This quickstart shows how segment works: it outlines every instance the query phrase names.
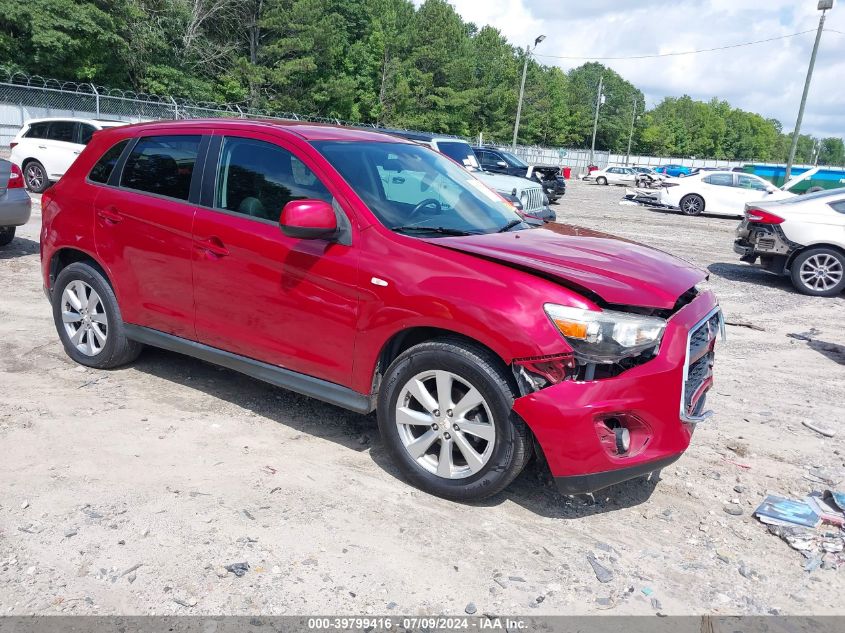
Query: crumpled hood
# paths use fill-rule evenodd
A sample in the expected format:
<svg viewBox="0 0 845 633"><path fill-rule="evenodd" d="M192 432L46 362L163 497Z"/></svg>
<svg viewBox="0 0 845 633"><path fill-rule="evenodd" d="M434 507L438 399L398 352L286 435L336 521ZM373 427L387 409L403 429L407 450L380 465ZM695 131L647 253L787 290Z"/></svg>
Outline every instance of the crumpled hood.
<svg viewBox="0 0 845 633"><path fill-rule="evenodd" d="M592 230L565 224L549 224L542 228L504 233L430 239L429 243L528 270L534 270L546 276L559 279L563 284L578 290L585 289L597 295L607 303L667 309L672 308L682 294L707 277L706 272L690 263L661 251L630 241Z"/></svg>

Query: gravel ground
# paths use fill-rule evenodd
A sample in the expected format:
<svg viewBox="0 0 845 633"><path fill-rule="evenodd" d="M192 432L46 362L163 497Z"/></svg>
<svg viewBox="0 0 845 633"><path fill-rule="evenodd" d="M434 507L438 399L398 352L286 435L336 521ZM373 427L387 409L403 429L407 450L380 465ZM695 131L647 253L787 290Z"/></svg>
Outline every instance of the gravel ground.
<svg viewBox="0 0 845 633"><path fill-rule="evenodd" d="M718 414L697 430L688 453L658 478L619 485L593 498L565 498L548 486L542 469L532 465L506 492L484 504L459 505L425 495L401 482L385 456L373 417L360 417L173 353L148 349L132 367L104 372L77 367L62 352L41 287L38 254L39 211L0 258L0 614L160 614L465 613L579 614L670 614L845 614L845 574L829 554L819 568L750 516L767 491L797 497L826 486L810 473L834 480L842 476L843 395L845 391L845 299L812 299L795 293L788 282L739 263L731 248L736 219L694 218L618 205L622 189L575 183L557 209L562 220L612 232L667 250L707 268L730 322L754 326L728 326L728 343L718 346L716 386L708 402ZM806 420L838 431L828 439L801 425ZM241 576L224 567L248 562ZM788 337L814 329L808 341Z"/></svg>

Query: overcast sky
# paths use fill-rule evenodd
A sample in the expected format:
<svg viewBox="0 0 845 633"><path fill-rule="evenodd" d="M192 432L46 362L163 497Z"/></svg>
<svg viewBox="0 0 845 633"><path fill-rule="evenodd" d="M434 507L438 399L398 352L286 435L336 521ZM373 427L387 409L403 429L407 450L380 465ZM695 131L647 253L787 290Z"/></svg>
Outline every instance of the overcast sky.
<svg viewBox="0 0 845 633"><path fill-rule="evenodd" d="M694 50L757 40L813 29L813 33L777 41L724 51L658 59L602 61L644 92L649 108L666 96L688 95L705 101L715 96L729 101L732 105L780 120L786 132L793 129L820 13L816 10L817 0L579 0L449 0L465 20L497 27L513 44L523 47L541 33L548 37L537 49L538 55L601 57L650 54ZM844 33L824 32L801 131L819 136L845 136L845 2L838 2L827 18L825 27ZM569 69L585 62L538 57L542 63Z"/></svg>

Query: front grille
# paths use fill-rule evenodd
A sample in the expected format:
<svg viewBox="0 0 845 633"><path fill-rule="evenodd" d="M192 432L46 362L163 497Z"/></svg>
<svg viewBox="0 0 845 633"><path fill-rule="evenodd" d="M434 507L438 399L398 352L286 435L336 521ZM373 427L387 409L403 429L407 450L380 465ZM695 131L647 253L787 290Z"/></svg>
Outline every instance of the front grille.
<svg viewBox="0 0 845 633"><path fill-rule="evenodd" d="M543 208L543 197L544 195L542 187L532 187L523 190L522 195L520 196L524 211L536 211Z"/></svg>
<svg viewBox="0 0 845 633"><path fill-rule="evenodd" d="M715 308L709 315L695 326L689 333L688 340L687 358L683 383L683 400L681 404L681 418L698 414L698 406L701 401L701 388L712 376L715 341L718 334L722 328L722 315L719 308Z"/></svg>

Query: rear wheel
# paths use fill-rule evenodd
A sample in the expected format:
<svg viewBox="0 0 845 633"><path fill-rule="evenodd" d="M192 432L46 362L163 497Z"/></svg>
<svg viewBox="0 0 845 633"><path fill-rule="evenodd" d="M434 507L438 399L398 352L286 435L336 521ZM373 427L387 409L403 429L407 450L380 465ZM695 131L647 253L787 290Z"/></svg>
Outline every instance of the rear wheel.
<svg viewBox="0 0 845 633"><path fill-rule="evenodd" d="M137 358L142 348L141 344L127 339L120 311L113 290L103 275L96 267L84 262L77 262L69 265L60 272L53 289L53 313L55 325L66 352L77 363L91 367L105 369L121 366Z"/></svg>
<svg viewBox="0 0 845 633"><path fill-rule="evenodd" d="M826 247L809 249L798 255L791 265L791 277L793 284L799 292L810 296L831 297L836 296L845 289L845 255L839 251Z"/></svg>
<svg viewBox="0 0 845 633"><path fill-rule="evenodd" d="M600 185L606 185L609 183L608 182L607 178L601 176L596 178L596 183Z"/></svg>
<svg viewBox="0 0 845 633"><path fill-rule="evenodd" d="M49 180L45 169L41 163L35 160L33 160L25 164L24 171L24 179L27 189L34 193L41 193L47 189L49 185Z"/></svg>
<svg viewBox="0 0 845 633"><path fill-rule="evenodd" d="M9 227L0 227L0 246L5 246L11 243L14 238L16 230L16 227L13 226Z"/></svg>
<svg viewBox="0 0 845 633"><path fill-rule="evenodd" d="M442 339L417 345L400 355L387 370L379 392L378 422L387 450L402 473L413 485L434 495L458 501L476 501L500 492L522 471L530 456L531 441L527 427L512 411L514 393L500 360L482 348L455 339Z"/></svg>
<svg viewBox="0 0 845 633"><path fill-rule="evenodd" d="M704 211L705 205L704 199L699 194L688 194L681 199L680 204L680 208L684 214L692 216L700 215Z"/></svg>

